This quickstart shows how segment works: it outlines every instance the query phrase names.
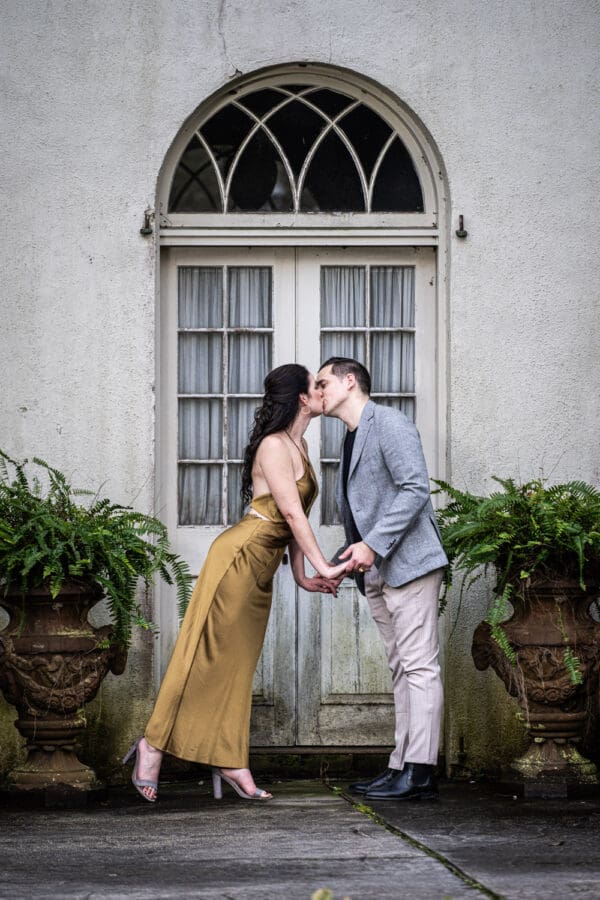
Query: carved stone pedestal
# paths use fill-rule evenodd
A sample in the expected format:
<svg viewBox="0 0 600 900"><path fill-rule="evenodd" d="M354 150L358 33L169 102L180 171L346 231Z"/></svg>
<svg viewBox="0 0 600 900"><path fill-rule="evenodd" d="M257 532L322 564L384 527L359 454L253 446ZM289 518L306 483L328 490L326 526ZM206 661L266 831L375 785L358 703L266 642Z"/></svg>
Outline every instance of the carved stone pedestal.
<svg viewBox="0 0 600 900"><path fill-rule="evenodd" d="M477 669L484 670L490 665L503 681L509 693L518 700L531 743L525 754L512 762L511 767L522 779L536 781L543 779L577 783L597 784L598 776L596 766L580 754L577 745L581 742L590 711L590 704L597 690L600 665L600 626L591 616L589 611L593 597L581 591L577 583L570 580L524 584L521 595L513 598L514 614L503 626L518 659L514 667L492 637L490 626L483 621L475 630L472 653ZM565 653L568 647L578 659L583 683L574 685L565 666Z"/></svg>
<svg viewBox="0 0 600 900"><path fill-rule="evenodd" d="M71 584L65 586L56 600L52 600L49 591L41 589L25 595L9 594L0 601L11 617L8 625L0 634L0 687L7 701L15 705L19 713L15 726L27 741L28 756L25 763L14 770L9 777L17 790L38 790L66 784L72 790L87 791L96 784L93 770L79 761L75 752L76 737L85 727L84 705L94 698L107 671L120 675L125 669L126 654L116 646L107 645L113 629L109 626L97 629L88 622L88 612L102 598L99 593Z"/></svg>

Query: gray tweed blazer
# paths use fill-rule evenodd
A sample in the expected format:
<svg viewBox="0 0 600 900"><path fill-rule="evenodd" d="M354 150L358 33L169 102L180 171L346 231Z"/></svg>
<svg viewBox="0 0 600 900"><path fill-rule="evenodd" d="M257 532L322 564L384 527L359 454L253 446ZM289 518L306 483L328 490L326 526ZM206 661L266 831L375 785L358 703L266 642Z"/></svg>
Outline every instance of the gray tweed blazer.
<svg viewBox="0 0 600 900"><path fill-rule="evenodd" d="M350 538L349 505L363 541L377 553L375 563L383 580L392 587L398 587L445 565L448 561L441 543L440 534L430 498L429 478L418 431L403 413L369 400L363 411L357 431L349 469L346 500L343 493L341 464L336 487L336 498L348 543ZM357 576L357 584L364 594L364 580Z"/></svg>

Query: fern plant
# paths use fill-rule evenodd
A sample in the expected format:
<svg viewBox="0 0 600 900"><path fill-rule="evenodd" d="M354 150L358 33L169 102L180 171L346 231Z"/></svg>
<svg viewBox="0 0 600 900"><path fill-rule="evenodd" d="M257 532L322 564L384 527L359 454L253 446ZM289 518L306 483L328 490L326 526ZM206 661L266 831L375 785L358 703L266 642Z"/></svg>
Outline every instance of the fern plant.
<svg viewBox="0 0 600 900"><path fill-rule="evenodd" d="M514 654L502 625L511 596L529 579L541 578L551 580L576 579L583 591L597 588L600 582L600 491L585 482L575 481L549 486L542 477L519 485L512 479L493 477L502 489L486 497L459 490L444 481L435 481L439 488L435 493L445 492L450 501L437 514L445 550L451 564L446 571L445 598L456 570L464 572L461 593L492 567L496 575L495 598L487 617L494 638L512 662ZM573 680L577 678L577 659L567 646L565 662Z"/></svg>
<svg viewBox="0 0 600 900"><path fill-rule="evenodd" d="M73 489L63 473L36 457L32 461L44 477L44 487L39 476L28 477L26 470L29 461L17 462L0 450L0 586L5 592L26 593L34 588L47 587L54 599L67 581L94 588L105 595L114 627L114 639L126 647L130 644L133 627L154 628L144 615L137 599L137 589L141 578L147 589L158 574L167 583L176 585L179 612L182 616L189 597L192 578L186 563L170 549L166 527L158 519L104 499L90 491ZM88 498L85 505L80 498Z"/></svg>
<svg viewBox="0 0 600 900"><path fill-rule="evenodd" d="M600 491L579 480L547 487L544 478L518 485L513 479L494 478L503 490L484 497L461 491L442 481L435 482L451 498L446 507L437 513L445 548L451 562L468 576L476 576L481 567L493 566L497 576L496 592L501 594L509 583L514 584L536 575L552 578L577 578L582 589L586 591L586 581L597 576L600 557Z"/></svg>

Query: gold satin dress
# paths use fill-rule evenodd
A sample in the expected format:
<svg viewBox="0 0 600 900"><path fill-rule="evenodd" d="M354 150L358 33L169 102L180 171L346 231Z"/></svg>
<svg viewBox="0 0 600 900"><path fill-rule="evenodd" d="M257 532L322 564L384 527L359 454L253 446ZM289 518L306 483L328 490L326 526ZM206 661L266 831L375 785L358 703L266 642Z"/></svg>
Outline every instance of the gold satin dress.
<svg viewBox="0 0 600 900"><path fill-rule="evenodd" d="M252 682L262 647L271 607L273 577L293 536L270 493L253 498L250 507L266 519L247 513L240 522L223 532L212 544L193 591L145 736L151 745L182 759L229 768L248 767ZM308 514L318 492L316 479L310 462L305 461L304 473L297 484L304 511Z"/></svg>

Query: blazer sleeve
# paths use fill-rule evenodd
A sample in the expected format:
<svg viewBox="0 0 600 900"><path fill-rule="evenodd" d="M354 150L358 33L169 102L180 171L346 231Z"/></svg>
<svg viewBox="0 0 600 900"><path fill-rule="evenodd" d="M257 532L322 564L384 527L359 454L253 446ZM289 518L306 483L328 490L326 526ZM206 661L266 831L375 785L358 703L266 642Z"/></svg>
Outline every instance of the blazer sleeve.
<svg viewBox="0 0 600 900"><path fill-rule="evenodd" d="M416 427L403 417L387 416L375 422L379 444L385 463L396 489L395 497L381 509L381 516L363 538L364 542L370 547L383 559L389 557L395 550L430 499L429 479L420 438Z"/></svg>

